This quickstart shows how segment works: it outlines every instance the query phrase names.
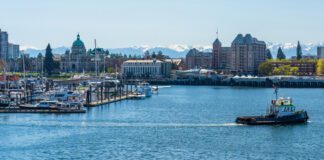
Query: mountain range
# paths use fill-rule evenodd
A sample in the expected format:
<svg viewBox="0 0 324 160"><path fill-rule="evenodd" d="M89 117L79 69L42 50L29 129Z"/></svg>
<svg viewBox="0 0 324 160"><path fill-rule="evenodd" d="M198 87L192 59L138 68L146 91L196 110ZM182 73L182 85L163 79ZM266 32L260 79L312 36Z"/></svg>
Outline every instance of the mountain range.
<svg viewBox="0 0 324 160"><path fill-rule="evenodd" d="M190 49L195 48L201 51L207 52L211 52L212 50L212 46L208 45L176 45L162 46L158 46L150 47L152 46L142 45L144 46L139 46L120 48L108 48L109 52L112 53L119 53L129 55L143 55L145 51L149 51L150 53L155 52L161 51L166 55L170 56L172 58L180 58L185 57L187 53ZM281 47L287 58L288 57L289 58L296 55L296 50L297 44L293 43L277 43L267 42L267 47L271 52L274 58L275 56L276 58L276 54L279 47ZM316 55L317 53L317 47L322 45L323 47L324 43L307 43L305 44L301 44L303 55ZM21 47L24 48L24 52L29 54L31 58L32 57L36 57L39 53L45 54L45 49L42 50L37 48ZM66 50L71 49L68 47L63 47L65 46L62 47L52 48L53 53L56 54L64 54Z"/></svg>

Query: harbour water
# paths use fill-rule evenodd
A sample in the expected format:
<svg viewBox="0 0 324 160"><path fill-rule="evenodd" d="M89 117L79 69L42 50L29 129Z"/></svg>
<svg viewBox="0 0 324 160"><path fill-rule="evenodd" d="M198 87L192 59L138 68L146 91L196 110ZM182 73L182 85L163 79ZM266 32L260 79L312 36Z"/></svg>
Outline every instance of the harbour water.
<svg viewBox="0 0 324 160"><path fill-rule="evenodd" d="M272 89L260 88L245 88L202 86L171 86L169 87L159 88L159 94L143 100L128 100L88 109L86 114L66 114L62 115L48 114L0 114L0 159L28 159L32 160L43 159L324 159L324 153L324 89L280 89L280 95L292 97L295 105L307 110L311 121L307 124L283 126L253 126L237 125L233 122L237 116L265 114L267 105L274 96Z"/></svg>

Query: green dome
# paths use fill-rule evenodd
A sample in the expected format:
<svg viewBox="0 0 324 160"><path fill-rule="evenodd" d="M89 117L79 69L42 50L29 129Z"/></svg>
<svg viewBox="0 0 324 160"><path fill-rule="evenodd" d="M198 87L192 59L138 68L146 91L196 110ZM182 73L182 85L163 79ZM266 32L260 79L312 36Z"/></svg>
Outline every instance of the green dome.
<svg viewBox="0 0 324 160"><path fill-rule="evenodd" d="M84 45L83 41L81 39L80 41L80 36L78 33L77 37L78 38L74 41L72 46L74 46L83 47Z"/></svg>

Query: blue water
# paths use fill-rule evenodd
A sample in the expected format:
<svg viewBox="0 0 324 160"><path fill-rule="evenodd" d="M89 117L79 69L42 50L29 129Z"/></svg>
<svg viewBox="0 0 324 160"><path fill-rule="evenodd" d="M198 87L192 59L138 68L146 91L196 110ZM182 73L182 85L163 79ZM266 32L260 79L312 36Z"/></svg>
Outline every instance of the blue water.
<svg viewBox="0 0 324 160"><path fill-rule="evenodd" d="M159 94L144 100L129 100L108 105L88 109L86 114L68 114L64 115L46 114L0 114L0 159L28 159L32 160L43 159L180 159L324 159L324 89L280 89L280 95L293 97L294 103L307 110L311 119L308 124L285 126L247 126L234 124L235 116L264 114L268 103L273 96L273 89L216 87L202 86L173 86L160 89Z"/></svg>

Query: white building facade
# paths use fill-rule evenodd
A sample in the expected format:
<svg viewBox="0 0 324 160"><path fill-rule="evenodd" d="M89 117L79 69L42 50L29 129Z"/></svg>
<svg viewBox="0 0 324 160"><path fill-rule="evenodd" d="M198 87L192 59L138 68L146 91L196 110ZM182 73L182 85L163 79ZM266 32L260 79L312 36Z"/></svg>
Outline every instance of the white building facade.
<svg viewBox="0 0 324 160"><path fill-rule="evenodd" d="M124 76L131 77L161 77L163 76L162 71L162 66L163 62L158 60L127 60L129 61L125 61L122 65L122 73Z"/></svg>

